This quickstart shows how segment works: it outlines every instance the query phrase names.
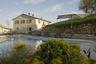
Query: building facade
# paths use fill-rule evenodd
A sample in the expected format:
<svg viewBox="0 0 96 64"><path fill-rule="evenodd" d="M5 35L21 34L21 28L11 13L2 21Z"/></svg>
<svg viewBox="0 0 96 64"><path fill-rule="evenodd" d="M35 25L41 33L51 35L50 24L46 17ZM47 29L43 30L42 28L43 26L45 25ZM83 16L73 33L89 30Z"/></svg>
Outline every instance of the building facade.
<svg viewBox="0 0 96 64"><path fill-rule="evenodd" d="M29 33L29 32L41 29L47 25L51 24L50 23L50 22L41 18L34 17L34 15L31 16L30 14L26 15L28 14L22 14L13 19L13 30L18 33Z"/></svg>

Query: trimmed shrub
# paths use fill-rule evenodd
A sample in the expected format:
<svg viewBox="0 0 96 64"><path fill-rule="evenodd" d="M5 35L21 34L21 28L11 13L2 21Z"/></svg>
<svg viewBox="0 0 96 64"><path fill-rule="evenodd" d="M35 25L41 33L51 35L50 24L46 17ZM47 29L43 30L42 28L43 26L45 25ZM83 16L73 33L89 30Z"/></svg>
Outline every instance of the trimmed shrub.
<svg viewBox="0 0 96 64"><path fill-rule="evenodd" d="M59 64L57 63L64 64L90 64L90 62L87 57L80 52L80 46L76 45L68 44L66 43L62 40L51 40L46 43L41 45L37 52L36 51L35 56L40 57L38 58L42 59L42 61L46 64Z"/></svg>

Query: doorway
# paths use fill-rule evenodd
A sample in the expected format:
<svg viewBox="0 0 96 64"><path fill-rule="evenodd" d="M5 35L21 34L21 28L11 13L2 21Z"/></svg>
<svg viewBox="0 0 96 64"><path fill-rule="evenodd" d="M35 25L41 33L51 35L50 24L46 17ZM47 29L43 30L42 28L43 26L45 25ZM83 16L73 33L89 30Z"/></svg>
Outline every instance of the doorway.
<svg viewBox="0 0 96 64"><path fill-rule="evenodd" d="M30 26L29 28L29 32L33 31L32 30Z"/></svg>

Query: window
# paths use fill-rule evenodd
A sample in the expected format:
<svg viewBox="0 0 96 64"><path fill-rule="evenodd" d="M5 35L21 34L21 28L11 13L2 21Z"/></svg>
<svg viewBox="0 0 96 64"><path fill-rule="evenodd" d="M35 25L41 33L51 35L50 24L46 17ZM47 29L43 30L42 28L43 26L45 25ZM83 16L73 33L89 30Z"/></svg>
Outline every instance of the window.
<svg viewBox="0 0 96 64"><path fill-rule="evenodd" d="M17 20L16 19L15 24L19 24L19 20Z"/></svg>
<svg viewBox="0 0 96 64"><path fill-rule="evenodd" d="M22 20L23 25L25 22L25 20Z"/></svg>
<svg viewBox="0 0 96 64"><path fill-rule="evenodd" d="M29 26L29 32L33 31L32 30L31 26L30 28Z"/></svg>
<svg viewBox="0 0 96 64"><path fill-rule="evenodd" d="M17 24L19 24L19 20L17 20Z"/></svg>
<svg viewBox="0 0 96 64"><path fill-rule="evenodd" d="M34 23L35 21L35 19L33 19L32 18L31 23Z"/></svg>
<svg viewBox="0 0 96 64"><path fill-rule="evenodd" d="M31 20L29 20L29 23L31 23Z"/></svg>

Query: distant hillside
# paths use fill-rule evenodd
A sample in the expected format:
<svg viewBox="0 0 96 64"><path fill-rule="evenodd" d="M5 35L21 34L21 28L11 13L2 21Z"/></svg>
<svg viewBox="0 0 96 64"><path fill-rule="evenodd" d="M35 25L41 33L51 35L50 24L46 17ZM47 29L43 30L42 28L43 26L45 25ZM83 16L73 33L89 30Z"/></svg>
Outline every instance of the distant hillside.
<svg viewBox="0 0 96 64"><path fill-rule="evenodd" d="M53 34L51 35L56 34L61 34L59 33L68 34L96 34L96 14L92 15L90 15L86 17L82 18L69 20L65 21L61 21L47 26L45 27L41 30L34 32L36 33L45 34L49 35L47 34Z"/></svg>

